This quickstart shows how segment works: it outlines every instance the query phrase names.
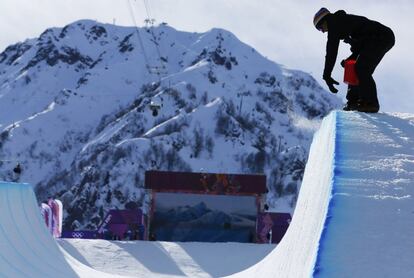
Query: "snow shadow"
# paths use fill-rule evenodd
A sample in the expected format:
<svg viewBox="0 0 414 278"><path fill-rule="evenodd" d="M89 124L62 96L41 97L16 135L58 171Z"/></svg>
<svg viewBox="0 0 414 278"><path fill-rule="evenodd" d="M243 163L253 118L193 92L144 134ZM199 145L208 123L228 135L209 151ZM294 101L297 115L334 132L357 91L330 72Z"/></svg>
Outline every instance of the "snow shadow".
<svg viewBox="0 0 414 278"><path fill-rule="evenodd" d="M177 275L192 277L196 275L199 277L222 277L236 273L248 268L260 261L274 249L277 245L271 244L227 243L171 242L116 242L111 242L127 252L149 270L154 273Z"/></svg>
<svg viewBox="0 0 414 278"><path fill-rule="evenodd" d="M163 245L158 242L134 241L136 242L114 241L110 242L115 245L120 249L127 253L137 261L141 265L151 272L161 274L168 275L187 276L180 268L177 263L175 258L165 249ZM130 273L135 275L138 273Z"/></svg>
<svg viewBox="0 0 414 278"><path fill-rule="evenodd" d="M75 248L71 242L64 240L57 240L58 245L63 249L70 255L78 261L85 265L90 267L93 268L93 267L83 255Z"/></svg>
<svg viewBox="0 0 414 278"><path fill-rule="evenodd" d="M187 244L183 243L179 245L192 259L202 269L213 277L222 277L231 275L242 271L256 264L262 260L275 249L276 245L274 244L264 244L242 243L212 243L204 245L202 249L193 244Z"/></svg>

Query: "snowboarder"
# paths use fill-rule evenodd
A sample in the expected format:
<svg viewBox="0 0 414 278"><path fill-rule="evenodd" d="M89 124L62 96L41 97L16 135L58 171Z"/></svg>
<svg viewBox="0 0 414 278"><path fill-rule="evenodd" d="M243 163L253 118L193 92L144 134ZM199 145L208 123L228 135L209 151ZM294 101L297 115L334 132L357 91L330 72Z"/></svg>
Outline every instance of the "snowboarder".
<svg viewBox="0 0 414 278"><path fill-rule="evenodd" d="M379 104L377 96L376 84L372 76L377 66L387 52L393 47L395 40L393 31L388 27L383 25L378 22L370 20L365 17L349 14L342 10L340 10L332 14L325 8L321 8L314 16L314 24L317 29L323 33L328 32L328 37L326 49L325 65L323 74L323 78L327 84L331 93L338 93L334 85L340 85L331 76L337 57L340 39L347 43L351 44L351 49L353 53L352 58L356 58L356 63L355 67L359 82L358 87L349 87L347 95L347 104L343 110L354 110L375 113L379 111Z"/></svg>

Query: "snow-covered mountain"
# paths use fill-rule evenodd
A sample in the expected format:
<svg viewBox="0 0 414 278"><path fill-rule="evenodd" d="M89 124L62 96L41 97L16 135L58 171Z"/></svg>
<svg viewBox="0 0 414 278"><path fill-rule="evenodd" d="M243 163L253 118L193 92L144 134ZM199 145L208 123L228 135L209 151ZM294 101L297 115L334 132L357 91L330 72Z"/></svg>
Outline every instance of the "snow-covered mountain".
<svg viewBox="0 0 414 278"><path fill-rule="evenodd" d="M180 32L164 24L151 28L121 27L83 19L61 28L48 29L37 38L10 46L0 56L0 180L18 180L28 182L35 186L39 202L50 196L61 199L64 203L66 228L93 228L97 226L108 208L139 207L147 200L143 188L145 171L150 169L239 173L263 173L267 174L269 206L277 206L278 197L289 196L293 207L302 177L312 136L321 118L342 103L338 98L328 93L307 73L287 69L265 58L251 47L241 42L230 32L220 29L213 29L205 33ZM18 176L12 170L19 162L23 172ZM161 106L156 117L151 109L155 104Z"/></svg>

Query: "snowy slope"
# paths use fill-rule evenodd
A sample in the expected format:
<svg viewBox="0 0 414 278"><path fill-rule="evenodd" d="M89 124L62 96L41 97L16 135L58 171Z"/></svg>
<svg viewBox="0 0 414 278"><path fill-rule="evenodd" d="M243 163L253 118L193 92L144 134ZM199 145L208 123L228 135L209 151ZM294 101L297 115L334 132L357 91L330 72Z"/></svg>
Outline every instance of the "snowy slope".
<svg viewBox="0 0 414 278"><path fill-rule="evenodd" d="M59 240L58 245L49 234L38 212L38 206L32 187L28 184L8 183L0 182L0 209L1 213L0 222L0 277L93 277L218 277L240 271L256 263L274 248L274 245L239 244L233 243L183 243L161 242L127 242L96 240Z"/></svg>
<svg viewBox="0 0 414 278"><path fill-rule="evenodd" d="M368 114L349 112L332 112L323 122L313 141L296 209L290 227L279 245L264 257L269 250L252 247L252 244L204 243L119 242L71 240L60 241L61 253L41 222L32 188L26 184L0 183L0 208L2 212L0 220L0 276L26 277L28 273L44 277L53 276L55 265L67 277L105 277L107 271L115 275L144 275L148 277L213 277L234 274L230 277L287 277L291 278L322 277L397 277L408 278L413 276L413 263L414 247L412 243L414 220L412 216L414 209L414 170L414 115L398 114ZM213 261L232 249L237 256ZM162 260L154 261L152 254L156 257L161 253L165 255ZM233 273L246 267L250 267L238 273Z"/></svg>
<svg viewBox="0 0 414 278"><path fill-rule="evenodd" d="M206 243L184 242L130 242L97 240L63 239L58 241L59 244L63 249L81 262L99 271L136 277L171 277L175 275L179 277L221 277L239 272L255 264L265 257L276 245L229 243Z"/></svg>
<svg viewBox="0 0 414 278"><path fill-rule="evenodd" d="M289 278L298 277L311 277L316 259L318 247L328 208L334 174L335 141L336 133L336 111L327 116L323 121L320 128L314 137L311 147L298 200L293 217L287 232L275 250L257 264L242 272L234 275L234 277L284 277Z"/></svg>
<svg viewBox="0 0 414 278"><path fill-rule="evenodd" d="M47 29L40 37L10 46L0 56L0 178L4 180L19 180L34 184L39 201L51 196L62 199L65 206L65 228L93 228L97 226L108 209L141 206L147 200L143 191L144 171L150 169L239 173L265 173L268 178L268 203L273 208L289 202L290 210L294 206L312 136L319 124L321 118L340 105L339 98L323 90L311 76L303 72L287 69L267 59L240 41L230 32L220 29L213 29L205 33L185 33L163 24L152 29L123 27L82 20L64 27ZM160 104L161 108L157 117L153 117L150 108L151 101ZM18 162L24 169L20 177L15 177L12 170ZM151 73L156 66L160 69L161 75Z"/></svg>
<svg viewBox="0 0 414 278"><path fill-rule="evenodd" d="M0 276L17 278L32 277L75 277L114 277L120 277L97 271L80 263L65 252L62 252L57 244L48 232L38 212L38 205L31 185L27 184L10 183L0 182L0 209L1 213L0 224Z"/></svg>
<svg viewBox="0 0 414 278"><path fill-rule="evenodd" d="M298 201L291 224L284 238L277 248L259 263L233 277L378 277L413 277L414 267L411 259L414 254L414 246L412 241L414 230L414 198L414 116L403 114L369 114L350 112L335 112L325 119L313 142Z"/></svg>
<svg viewBox="0 0 414 278"><path fill-rule="evenodd" d="M329 206L328 219L321 243L314 277L398 277L405 278L414 277L414 264L412 260L414 253L414 116L405 114L387 114L369 115L357 113L338 113L337 120L337 135L335 151L335 176L333 184L332 198Z"/></svg>

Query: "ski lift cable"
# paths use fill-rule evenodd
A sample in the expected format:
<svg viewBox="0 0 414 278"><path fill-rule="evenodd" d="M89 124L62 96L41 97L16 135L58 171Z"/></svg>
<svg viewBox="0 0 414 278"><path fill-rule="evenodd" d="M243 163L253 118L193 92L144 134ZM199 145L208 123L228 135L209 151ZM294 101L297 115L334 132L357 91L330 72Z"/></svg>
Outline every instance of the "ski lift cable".
<svg viewBox="0 0 414 278"><path fill-rule="evenodd" d="M143 0L147 15L149 20L153 20L153 18L151 16L150 7L148 2L146 1L148 0Z"/></svg>
<svg viewBox="0 0 414 278"><path fill-rule="evenodd" d="M147 15L147 21L150 25L150 27L149 29L151 34L153 38L157 53L159 61L161 65L161 69L165 69L166 67L164 61L163 61L160 49L158 43L157 43L155 34L153 30L154 23L155 19L151 17L151 10L148 0L143 0L143 1ZM158 69L156 73L160 75L161 73Z"/></svg>
<svg viewBox="0 0 414 278"><path fill-rule="evenodd" d="M149 61L148 56L145 51L145 50L142 38L139 32L137 21L135 17L133 7L130 1L131 0L128 0L129 8L131 16L134 22L136 28L136 32L139 40L139 42L143 51L144 56L146 64L147 70L150 74L156 73L158 76L159 81L161 81L161 77L160 75L161 73L159 68L157 67L152 68ZM157 53L159 57L159 60L162 61L160 52L156 44ZM149 9L147 3L144 2L144 5L146 5L147 16L148 15ZM148 23L153 24L150 19ZM152 33L153 38L156 36Z"/></svg>
<svg viewBox="0 0 414 278"><path fill-rule="evenodd" d="M136 19L134 14L132 5L130 1L131 0L127 0L130 13L132 19L135 26L136 33L139 41L140 46L142 50L148 72L151 73L149 65L149 60L147 55L145 51L144 45L141 37Z"/></svg>

